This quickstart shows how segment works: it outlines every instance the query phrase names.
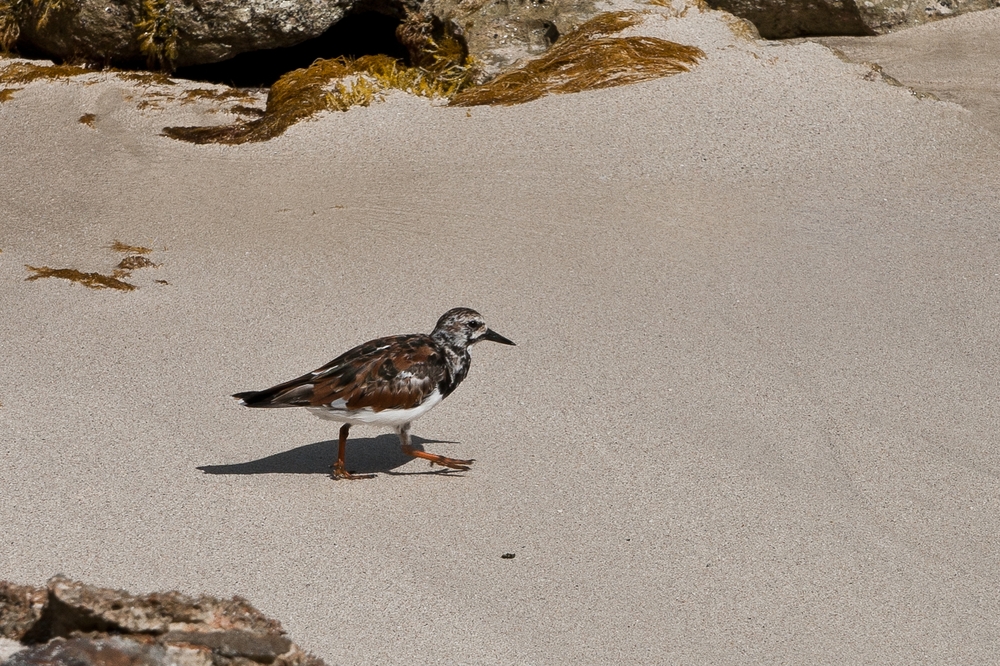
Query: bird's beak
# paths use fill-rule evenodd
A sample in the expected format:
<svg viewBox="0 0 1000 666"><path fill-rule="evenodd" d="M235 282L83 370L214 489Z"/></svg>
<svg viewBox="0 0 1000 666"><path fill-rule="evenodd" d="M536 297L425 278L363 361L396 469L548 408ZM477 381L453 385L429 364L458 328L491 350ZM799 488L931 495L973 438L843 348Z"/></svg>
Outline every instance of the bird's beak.
<svg viewBox="0 0 1000 666"><path fill-rule="evenodd" d="M487 329L486 333L481 337L482 340L486 340L495 342L503 344L515 346L514 342L501 335L497 333L491 329Z"/></svg>

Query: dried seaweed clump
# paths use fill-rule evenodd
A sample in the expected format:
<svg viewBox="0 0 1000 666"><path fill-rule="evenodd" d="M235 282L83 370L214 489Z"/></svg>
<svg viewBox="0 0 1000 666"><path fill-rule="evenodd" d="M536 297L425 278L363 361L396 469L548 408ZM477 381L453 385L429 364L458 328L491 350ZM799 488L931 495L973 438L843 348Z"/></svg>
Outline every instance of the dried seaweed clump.
<svg viewBox="0 0 1000 666"><path fill-rule="evenodd" d="M142 0L141 9L141 18L135 25L137 31L140 51L146 56L148 68L172 73L178 56L178 28L174 16L172 5L166 0Z"/></svg>
<svg viewBox="0 0 1000 666"><path fill-rule="evenodd" d="M510 105L528 102L551 93L563 94L617 86L649 80L687 71L706 55L695 47L646 36L616 37L608 36L640 23L642 15L636 12L620 11L601 14L588 21L556 43L549 51L520 69L502 74L486 84L469 89L456 95L449 103L454 106Z"/></svg>
<svg viewBox="0 0 1000 666"><path fill-rule="evenodd" d="M53 277L67 280L81 284L92 289L115 289L125 291L130 291L136 289L135 285L125 282L115 275L106 275L94 272L82 272L77 269L65 268L56 269L47 266L37 267L26 265L26 269L35 273L25 279L29 281L34 281L39 279Z"/></svg>
<svg viewBox="0 0 1000 666"><path fill-rule="evenodd" d="M463 36L459 27L452 21L445 21L429 13L418 11L409 13L396 29L397 40L406 48L413 66L433 75L434 79L442 84L450 83L452 90L456 91L469 85L479 73L477 64L470 56L467 43Z"/></svg>
<svg viewBox="0 0 1000 666"><path fill-rule="evenodd" d="M83 272L77 269L67 268L36 267L29 265L25 267L33 273L25 281L33 281L44 278L58 278L78 283L92 289L114 289L122 291L131 291L137 289L136 285L124 281L136 269L161 266L142 255L152 252L150 248L129 245L116 240L108 247L114 251L127 254L108 275L95 272Z"/></svg>
<svg viewBox="0 0 1000 666"><path fill-rule="evenodd" d="M169 127L163 130L165 136L200 144L209 143L236 144L269 140L283 133L288 127L319 112L369 105L386 90L400 90L425 97L449 99L451 105L514 104L530 101L551 93L567 93L629 84L687 71L706 55L700 49L646 36L618 37L609 36L641 22L641 13L623 11L600 14L555 44L545 55L484 85L471 87L479 71L455 27L421 13L411 14L396 32L411 54L412 68L386 55L365 56L357 59L316 60L309 68L296 70L281 77L271 88L263 117L221 126Z"/></svg>
<svg viewBox="0 0 1000 666"><path fill-rule="evenodd" d="M26 84L40 79L51 80L63 80L82 75L95 73L94 71L83 67L72 65L38 65L28 62L15 62L0 70L0 84Z"/></svg>
<svg viewBox="0 0 1000 666"><path fill-rule="evenodd" d="M38 80L55 81L63 81L78 76L95 73L95 70L75 65L40 65L29 62L13 62L0 70L0 85L27 84ZM0 88L0 103L8 101L22 88Z"/></svg>
<svg viewBox="0 0 1000 666"><path fill-rule="evenodd" d="M271 86L263 116L222 126L194 127L170 127L163 129L166 136L201 144L210 143L236 144L263 141L279 136L289 127L322 111L345 111L355 106L368 106L387 90L399 90L430 98L450 98L473 82L478 73L478 68L457 28L430 15L414 12L397 29L398 39L408 48L413 66L407 66L387 55L374 55L351 59L341 58L315 61L309 68L290 71Z"/></svg>
<svg viewBox="0 0 1000 666"><path fill-rule="evenodd" d="M350 71L345 62L340 60L318 60L306 69L298 69L286 74L273 84L269 92L264 116L257 119L219 126L195 127L166 127L163 133L167 136L200 144L209 143L236 144L258 141L264 141L279 135L292 125L328 108L326 93L331 81L348 75Z"/></svg>
<svg viewBox="0 0 1000 666"><path fill-rule="evenodd" d="M182 104L190 104L200 100L223 101L234 99L244 101L253 101L253 96L246 91L232 88L219 89L197 88L184 91Z"/></svg>
<svg viewBox="0 0 1000 666"><path fill-rule="evenodd" d="M382 55L362 57L348 63L358 76L371 79L379 92L386 90L399 90L412 94L429 98L450 98L470 82L474 67L470 65L449 65L441 61L432 68L424 67L409 67L390 57Z"/></svg>
<svg viewBox="0 0 1000 666"><path fill-rule="evenodd" d="M289 127L321 111L344 111L354 106L367 106L386 90L399 90L427 97L450 97L470 81L473 74L471 64L444 66L437 72L421 67L408 67L387 55L374 55L351 59L341 58L315 61L309 68L295 70L284 75L271 87L263 117L221 126L195 127L170 127L163 129L166 136L200 144L209 143L238 144L268 140L281 134Z"/></svg>
<svg viewBox="0 0 1000 666"><path fill-rule="evenodd" d="M108 248L116 252L127 254L139 254L143 255L152 253L152 249L147 247L129 245L116 239Z"/></svg>

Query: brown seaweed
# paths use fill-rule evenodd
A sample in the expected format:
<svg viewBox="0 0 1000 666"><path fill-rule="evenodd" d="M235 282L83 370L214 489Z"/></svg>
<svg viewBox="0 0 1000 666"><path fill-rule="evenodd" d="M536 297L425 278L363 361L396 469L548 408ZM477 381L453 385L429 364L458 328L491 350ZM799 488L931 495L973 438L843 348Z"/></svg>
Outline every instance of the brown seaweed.
<svg viewBox="0 0 1000 666"><path fill-rule="evenodd" d="M140 8L141 18L136 22L135 27L138 34L139 49L146 56L148 68L169 72L173 71L179 51L178 43L179 29L175 19L172 5L165 0L142 0Z"/></svg>
<svg viewBox="0 0 1000 666"><path fill-rule="evenodd" d="M457 94L449 103L454 106L510 105L528 102L549 94L564 94L624 85L649 80L687 71L706 55L701 49L656 38L643 36L608 37L642 21L642 14L619 10L598 15L561 39L542 56L513 71L502 74L484 84Z"/></svg>
<svg viewBox="0 0 1000 666"><path fill-rule="evenodd" d="M136 290L137 286L123 281L118 278L126 276L106 275L94 272L83 272L76 269L66 268L55 269L47 266L37 267L26 265L27 269L35 273L25 279L28 281L33 281L44 278L60 278L81 284L92 289L114 289L124 291Z"/></svg>
<svg viewBox="0 0 1000 666"><path fill-rule="evenodd" d="M28 62L15 62L6 66L0 73L0 84L27 84L41 79L48 80L65 80L77 76L95 73L95 70L75 65L38 65Z"/></svg>
<svg viewBox="0 0 1000 666"><path fill-rule="evenodd" d="M444 42L448 49L433 57L429 56L431 67L410 67L386 55L363 56L356 59L339 58L315 61L310 67L289 72L272 85L262 117L219 126L169 127L162 130L165 136L200 144L209 143L234 144L264 141L280 135L291 126L322 111L345 111L355 106L367 106L385 90L400 90L430 98L441 97L448 98L470 83L476 70L472 59L467 57L460 64L450 60L457 53L450 42Z"/></svg>
<svg viewBox="0 0 1000 666"><path fill-rule="evenodd" d="M108 248L116 252L128 254L138 254L142 255L146 254L150 254L153 250L147 247L129 245L116 239Z"/></svg>
<svg viewBox="0 0 1000 666"><path fill-rule="evenodd" d="M127 254L109 274L94 272L85 272L71 268L53 268L46 266L38 267L26 265L27 269L33 273L25 280L33 281L44 278L58 278L81 284L92 289L114 289L124 291L136 290L137 286L124 281L136 269L161 266L142 255L151 253L153 249L140 246L133 246L116 240L106 248L114 251Z"/></svg>
<svg viewBox="0 0 1000 666"><path fill-rule="evenodd" d="M232 88L216 89L197 88L186 90L183 94L182 104L190 104L200 100L223 101L231 99L235 99L245 101L249 101L253 100L253 96L248 92L243 90Z"/></svg>
<svg viewBox="0 0 1000 666"><path fill-rule="evenodd" d="M9 52L17 41L20 35L22 25L32 7L32 0L0 0L0 51Z"/></svg>

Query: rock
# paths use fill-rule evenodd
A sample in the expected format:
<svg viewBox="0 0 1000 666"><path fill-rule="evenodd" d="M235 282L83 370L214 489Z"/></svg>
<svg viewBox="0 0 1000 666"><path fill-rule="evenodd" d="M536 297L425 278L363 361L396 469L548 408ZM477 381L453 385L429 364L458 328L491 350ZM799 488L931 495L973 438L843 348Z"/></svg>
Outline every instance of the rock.
<svg viewBox="0 0 1000 666"><path fill-rule="evenodd" d="M123 591L94 587L59 576L51 579L43 589L0 582L0 637L7 640L6 654L10 654L10 640L28 648L9 657L4 666L220 666L324 666L322 661L302 651L285 634L279 622L263 615L245 600L238 597L226 600L205 596L193 597L176 592L133 595Z"/></svg>
<svg viewBox="0 0 1000 666"><path fill-rule="evenodd" d="M894 29L909 27L954 14L988 9L997 5L997 0L926 0L917 3L912 0L849 0L708 0L710 7L724 10L754 23L763 38L776 39L811 36L851 35L855 36L881 34Z"/></svg>
<svg viewBox="0 0 1000 666"><path fill-rule="evenodd" d="M598 9L594 0L247 0L243 2L216 0L20 0L0 3L0 49L16 42L58 58L132 66L144 61L151 67L165 70L223 61L242 53L293 46L319 36L351 12L376 11L402 20L417 14L465 39L469 53L480 62L485 80L518 60L544 52L556 39L608 7ZM997 0L709 0L710 5L751 21L765 38L836 35L870 35L951 15L996 6ZM652 0L653 4L668 5L667 0Z"/></svg>
<svg viewBox="0 0 1000 666"><path fill-rule="evenodd" d="M171 666L166 650L162 646L142 644L134 641L117 637L101 639L78 638L67 640L58 640L19 652L6 661L4 666Z"/></svg>
<svg viewBox="0 0 1000 666"><path fill-rule="evenodd" d="M519 60L545 52L560 36L571 31L599 12L592 0L426 0L420 11L461 26L470 54L480 62L487 79Z"/></svg>
<svg viewBox="0 0 1000 666"><path fill-rule="evenodd" d="M132 64L145 60L152 65L168 68L221 61L243 52L290 46L320 35L343 17L355 0L249 0L245 2L227 2L223 0L203 0L199 2L185 2L178 0L40 0L8 5L23 8L17 18L21 41L56 57L82 59L101 63Z"/></svg>
<svg viewBox="0 0 1000 666"><path fill-rule="evenodd" d="M211 632L181 631L171 631L163 636L163 641L172 644L193 646L197 648L208 648L221 655L228 657L245 657L259 663L270 664L292 647L291 641L284 636L272 634L262 634L239 630Z"/></svg>
<svg viewBox="0 0 1000 666"><path fill-rule="evenodd" d="M484 73L493 73L523 57L544 52L559 36L597 14L593 0L354 0L250 0L246 2L166 0L37 0L0 4L0 47L4 46L4 25L15 25L19 43L58 58L131 66L145 61L150 67L170 70L181 67L219 62L243 53L292 46L319 36L352 11L377 11L402 20L416 14L463 37L471 54L482 64Z"/></svg>
<svg viewBox="0 0 1000 666"><path fill-rule="evenodd" d="M48 582L48 605L27 640L38 642L58 636L69 636L76 632L141 633L164 634L170 631L212 631L237 629L269 634L282 634L280 624L260 613L245 600L238 597L226 601L204 596L195 598L177 592L157 593L141 596L134 596L122 591L93 587L57 575Z"/></svg>
<svg viewBox="0 0 1000 666"><path fill-rule="evenodd" d="M15 585L6 581L0 581L0 637L20 642L33 626L39 622L47 601L48 594L46 589Z"/></svg>
<svg viewBox="0 0 1000 666"><path fill-rule="evenodd" d="M25 649L25 646L19 642L11 639L0 637L0 664L4 664L11 656Z"/></svg>

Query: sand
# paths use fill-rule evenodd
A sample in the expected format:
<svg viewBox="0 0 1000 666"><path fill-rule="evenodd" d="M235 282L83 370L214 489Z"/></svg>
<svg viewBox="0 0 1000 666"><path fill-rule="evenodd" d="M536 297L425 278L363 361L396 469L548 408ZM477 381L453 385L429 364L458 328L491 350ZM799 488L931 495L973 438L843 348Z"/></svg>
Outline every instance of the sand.
<svg viewBox="0 0 1000 666"><path fill-rule="evenodd" d="M958 103L971 112L973 120L1000 135L1000 48L1000 12L988 11L926 24L917 28L877 37L830 37L817 40L836 49L852 61L877 63L888 73L902 83L920 93L929 93L942 100Z"/></svg>
<svg viewBox="0 0 1000 666"><path fill-rule="evenodd" d="M189 145L158 136L159 127L209 118L197 104L138 110L120 81L34 83L0 106L0 282L4 362L0 381L0 577L37 585L55 573L136 592L169 589L245 598L282 621L296 642L334 664L867 663L989 663L998 652L1000 492L998 346L1000 138L960 105L918 97L813 43L748 42L733 35L720 13L690 14L684 19L650 19L640 31L701 47L708 58L693 72L634 86L546 98L520 107L453 109L397 93L368 108L324 115L268 143L231 147ZM440 313L458 304L474 307L519 346L479 345L467 382L412 429L428 451L477 460L471 472L445 477L402 455L392 433L357 427L348 450L348 467L380 474L372 481L336 482L327 477L337 427L296 410L248 411L227 396L296 376L373 336L430 330ZM135 292L95 291L56 278L28 282L25 264L107 271L122 257L106 247L114 240L151 247L158 267L134 272ZM996 10L960 18L969 33L996 26ZM93 128L76 120L94 112Z"/></svg>

